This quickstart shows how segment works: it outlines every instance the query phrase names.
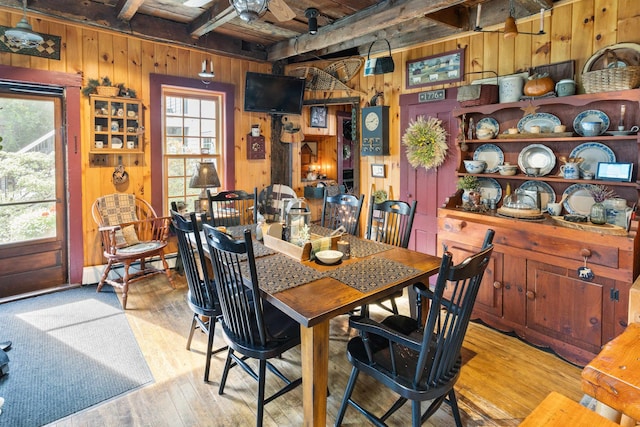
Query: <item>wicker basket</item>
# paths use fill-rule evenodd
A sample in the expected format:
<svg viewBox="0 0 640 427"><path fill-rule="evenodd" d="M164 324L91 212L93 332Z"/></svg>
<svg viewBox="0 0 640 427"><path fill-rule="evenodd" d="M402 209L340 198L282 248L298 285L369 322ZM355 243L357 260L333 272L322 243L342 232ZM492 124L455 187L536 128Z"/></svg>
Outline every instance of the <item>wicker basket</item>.
<svg viewBox="0 0 640 427"><path fill-rule="evenodd" d="M118 95L120 90L119 87L115 86L97 86L96 89L97 94L101 96L106 96L113 97Z"/></svg>
<svg viewBox="0 0 640 427"><path fill-rule="evenodd" d="M619 62L615 52L606 49L605 69L586 72L582 74L582 82L586 93L594 93L632 89L637 88L640 84L640 66L634 66L618 67ZM610 69L608 65L612 59L613 65Z"/></svg>

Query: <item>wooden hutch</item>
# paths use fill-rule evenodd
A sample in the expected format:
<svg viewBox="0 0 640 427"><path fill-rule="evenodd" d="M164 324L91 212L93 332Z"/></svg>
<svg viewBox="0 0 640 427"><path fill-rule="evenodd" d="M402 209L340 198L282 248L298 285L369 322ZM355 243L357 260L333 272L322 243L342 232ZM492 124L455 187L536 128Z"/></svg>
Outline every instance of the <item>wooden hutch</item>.
<svg viewBox="0 0 640 427"><path fill-rule="evenodd" d="M639 273L640 239L637 234L638 221L632 217L628 233L619 235L566 227L546 214L542 220L530 221L504 217L491 210L480 214L462 209L461 190L447 200L438 213L438 247L441 252L444 245L460 259L464 256L479 249L487 227L495 230L495 251L477 299L474 317L499 330L510 332L533 344L550 348L562 357L579 365L586 365L600 350L602 345L621 333L627 324L629 290ZM568 156L575 147L586 142L597 142L607 145L615 154L617 162L633 163L632 182L568 179L559 176L559 161L547 176L531 177L520 171L514 176L504 176L497 173L484 173L478 176L494 178L500 185L504 197L507 184L514 190L527 180L543 181L553 189L558 202L567 188L577 183L606 185L635 208L638 198L637 170L639 162L638 137L636 133L618 136L581 137L576 134L538 138L531 137L484 140L469 140L459 134L460 165L457 176L467 175L462 160L473 158L474 151L482 144L489 143L499 146L504 155L504 161L517 165L519 153L530 144L543 144L553 150L556 157ZM640 89L537 99L511 103L495 104L456 109L453 114L461 121L463 130L471 117L476 122L485 117L493 117L499 124L501 132L516 126L523 115L523 110L549 113L558 117L568 132L573 131L574 118L584 110L596 109L607 114L611 122L610 130L616 130L620 118L621 106L625 106L624 124L629 128L640 120ZM595 276L590 282L579 278L578 268L587 265Z"/></svg>

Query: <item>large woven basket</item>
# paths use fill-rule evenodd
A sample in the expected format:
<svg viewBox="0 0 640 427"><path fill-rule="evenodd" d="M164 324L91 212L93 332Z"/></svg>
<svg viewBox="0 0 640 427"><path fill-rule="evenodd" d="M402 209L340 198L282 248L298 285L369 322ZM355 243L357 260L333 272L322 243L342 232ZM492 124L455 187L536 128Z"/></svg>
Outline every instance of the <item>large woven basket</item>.
<svg viewBox="0 0 640 427"><path fill-rule="evenodd" d="M634 66L618 67L619 62L615 52L608 50L605 53L606 57L604 69L586 72L582 74L582 82L586 93L593 93L633 89L640 86L640 66L636 65ZM609 62L614 66L608 67Z"/></svg>
<svg viewBox="0 0 640 427"><path fill-rule="evenodd" d="M97 86L96 89L97 94L101 96L106 96L113 97L118 95L120 90L119 87L115 86Z"/></svg>

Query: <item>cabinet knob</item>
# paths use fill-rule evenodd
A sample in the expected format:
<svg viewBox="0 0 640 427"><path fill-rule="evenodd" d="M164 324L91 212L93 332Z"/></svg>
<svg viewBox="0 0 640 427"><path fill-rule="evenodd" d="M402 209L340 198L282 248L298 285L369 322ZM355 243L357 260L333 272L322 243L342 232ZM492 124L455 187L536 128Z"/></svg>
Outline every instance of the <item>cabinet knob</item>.
<svg viewBox="0 0 640 427"><path fill-rule="evenodd" d="M466 222L464 221L459 221L447 220L444 225L444 229L447 231L454 232L459 232L466 226Z"/></svg>
<svg viewBox="0 0 640 427"><path fill-rule="evenodd" d="M527 291L526 293L526 297L530 300L534 300L536 296L535 292L533 291Z"/></svg>
<svg viewBox="0 0 640 427"><path fill-rule="evenodd" d="M592 253L591 250L587 249L588 248L583 248L582 250L581 248L580 255L583 257L591 257Z"/></svg>
<svg viewBox="0 0 640 427"><path fill-rule="evenodd" d="M502 283L500 281L496 281L493 283L493 287L496 289L501 289L502 287Z"/></svg>

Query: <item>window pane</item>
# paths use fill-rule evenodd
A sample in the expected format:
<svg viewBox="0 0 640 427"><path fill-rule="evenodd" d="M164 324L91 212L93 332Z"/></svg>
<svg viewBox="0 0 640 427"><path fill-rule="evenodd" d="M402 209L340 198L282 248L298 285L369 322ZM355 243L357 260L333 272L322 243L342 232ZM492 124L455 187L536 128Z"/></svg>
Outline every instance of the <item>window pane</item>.
<svg viewBox="0 0 640 427"><path fill-rule="evenodd" d="M202 112L201 117L205 119L215 119L217 116L217 103L213 101L203 100L202 103Z"/></svg>
<svg viewBox="0 0 640 427"><path fill-rule="evenodd" d="M200 117L200 100L198 99L185 99L185 113L184 111L185 116L196 117Z"/></svg>

